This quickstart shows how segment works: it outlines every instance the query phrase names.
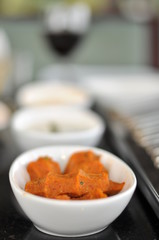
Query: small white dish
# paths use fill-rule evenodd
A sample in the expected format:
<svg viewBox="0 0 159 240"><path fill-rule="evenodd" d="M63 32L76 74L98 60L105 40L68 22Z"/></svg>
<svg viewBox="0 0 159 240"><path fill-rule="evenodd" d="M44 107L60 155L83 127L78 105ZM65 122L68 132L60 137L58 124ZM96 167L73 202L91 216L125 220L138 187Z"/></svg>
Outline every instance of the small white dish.
<svg viewBox="0 0 159 240"><path fill-rule="evenodd" d="M30 220L32 221L36 228L45 233L58 236L71 237L84 236L96 233L102 231L118 217L128 204L136 188L136 177L130 167L121 160L107 151L96 148L77 146L52 146L48 147L45 147L32 150L24 153L14 160L9 172L9 177L11 186L17 200L23 210ZM71 154L78 151L82 151L92 149L97 154L101 155L101 161L107 169L109 173L109 178L114 181L121 182L126 182L121 192L116 195L104 199L90 200L76 200L78 201L70 200L62 200L48 199L30 194L24 191L25 185L29 178L26 167L29 162L35 160L40 156L46 155L51 157L60 164L62 170L64 169Z"/></svg>
<svg viewBox="0 0 159 240"><path fill-rule="evenodd" d="M130 109L130 104L136 104L136 108L140 102L144 103L144 102L148 103L151 99L158 98L159 94L159 73L146 72L144 73L118 73L98 75L91 75L81 79L81 86L86 89L90 96L95 99L95 101L102 105L112 109L112 108L120 111L126 108Z"/></svg>
<svg viewBox="0 0 159 240"><path fill-rule="evenodd" d="M13 116L11 122L11 129L15 140L17 144L21 150L28 150L32 148L49 145L64 145L62 144L71 145L77 145L96 146L99 142L106 128L106 126L104 122L100 116L91 110L87 109L76 108L70 107L36 107L23 109L18 110ZM50 126L53 130L49 130Z"/></svg>
<svg viewBox="0 0 159 240"><path fill-rule="evenodd" d="M63 83L58 83L58 81L45 81L47 82L41 81L37 82L26 84L23 86L17 91L16 98L17 105L21 107L45 106L52 105L57 106L62 105L67 106L86 107L86 108L91 106L92 102L90 96L82 89L78 87Z"/></svg>

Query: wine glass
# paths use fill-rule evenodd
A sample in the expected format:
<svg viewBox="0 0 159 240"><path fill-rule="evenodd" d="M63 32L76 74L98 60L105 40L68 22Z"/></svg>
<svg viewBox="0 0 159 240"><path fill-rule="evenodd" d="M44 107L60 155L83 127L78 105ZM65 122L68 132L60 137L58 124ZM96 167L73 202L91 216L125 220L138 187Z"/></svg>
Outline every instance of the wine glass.
<svg viewBox="0 0 159 240"><path fill-rule="evenodd" d="M75 79L75 75L73 73L73 65L71 65L70 57L71 57L73 51L76 47L85 33L86 33L89 27L91 18L91 12L89 6L83 3L76 3L71 5L61 4L55 5L50 8L46 11L45 18L45 37L53 53L56 53L57 56L60 57L60 64L57 68L59 69L57 76L60 80L67 80L71 81L71 80Z"/></svg>

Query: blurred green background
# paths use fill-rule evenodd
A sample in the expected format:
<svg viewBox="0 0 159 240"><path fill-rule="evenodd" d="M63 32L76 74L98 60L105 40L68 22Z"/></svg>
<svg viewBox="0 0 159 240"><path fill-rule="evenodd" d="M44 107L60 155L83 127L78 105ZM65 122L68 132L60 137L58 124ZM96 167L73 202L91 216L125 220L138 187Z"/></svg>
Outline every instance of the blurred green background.
<svg viewBox="0 0 159 240"><path fill-rule="evenodd" d="M125 13L134 12L130 8L132 1L127 0L131 3L124 9L123 5L126 1L92 0L87 0L88 3L92 11L92 22L88 32L70 57L70 61L76 64L89 65L116 66L151 66L152 42L150 23L158 11L158 1L147 1L145 0L133 1L141 4L139 5L146 4L142 9L140 5L138 16L143 16L143 20L138 18L132 20L127 18ZM58 63L59 61L57 54L54 54L48 46L44 37L44 27L43 16L45 9L58 1L48 0L0 0L0 27L6 31L10 42L13 56L27 53L32 59L34 63L34 72L33 76L36 77L42 68L51 64ZM66 0L67 4L71 4L78 1ZM146 11L147 14L145 19L145 13L143 9L147 9L149 6L150 12ZM60 0L57 2L65 2Z"/></svg>

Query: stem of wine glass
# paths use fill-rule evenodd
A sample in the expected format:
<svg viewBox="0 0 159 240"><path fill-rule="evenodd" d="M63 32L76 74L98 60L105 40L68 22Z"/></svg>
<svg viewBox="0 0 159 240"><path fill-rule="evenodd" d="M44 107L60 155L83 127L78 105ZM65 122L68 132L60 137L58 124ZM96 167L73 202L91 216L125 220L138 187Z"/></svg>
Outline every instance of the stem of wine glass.
<svg viewBox="0 0 159 240"><path fill-rule="evenodd" d="M62 57L58 58L60 59L59 63L57 67L57 73L59 80L63 82L64 83L68 83L72 84L76 83L77 78L76 77L75 70L75 66L72 62L71 59L73 59L69 56L64 56L66 57Z"/></svg>

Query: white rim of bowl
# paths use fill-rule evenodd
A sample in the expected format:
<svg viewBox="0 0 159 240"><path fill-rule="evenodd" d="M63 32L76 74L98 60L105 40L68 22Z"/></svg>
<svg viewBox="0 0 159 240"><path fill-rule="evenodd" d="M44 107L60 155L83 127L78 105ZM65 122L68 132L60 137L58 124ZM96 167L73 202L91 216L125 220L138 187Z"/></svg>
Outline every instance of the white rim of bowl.
<svg viewBox="0 0 159 240"><path fill-rule="evenodd" d="M69 105L74 106L89 107L92 105L93 101L93 99L89 93L84 89L80 86L76 86L70 83L71 84L64 84L56 81L54 82L47 81L49 82L39 81L33 81L35 82L25 84L18 90L16 98L16 103L17 101L18 106L26 107L33 106L37 106L37 104L35 103L29 103L29 104L25 101L23 99L22 95L28 91L32 90L32 88L46 86L50 86L54 88L57 87L62 87L62 89L75 89L73 90L81 94L82 97L83 95L83 99L74 102L66 103L59 104L59 106L65 106ZM51 105L51 102L50 104L46 104L48 105ZM52 103L53 104L54 106L54 103Z"/></svg>

